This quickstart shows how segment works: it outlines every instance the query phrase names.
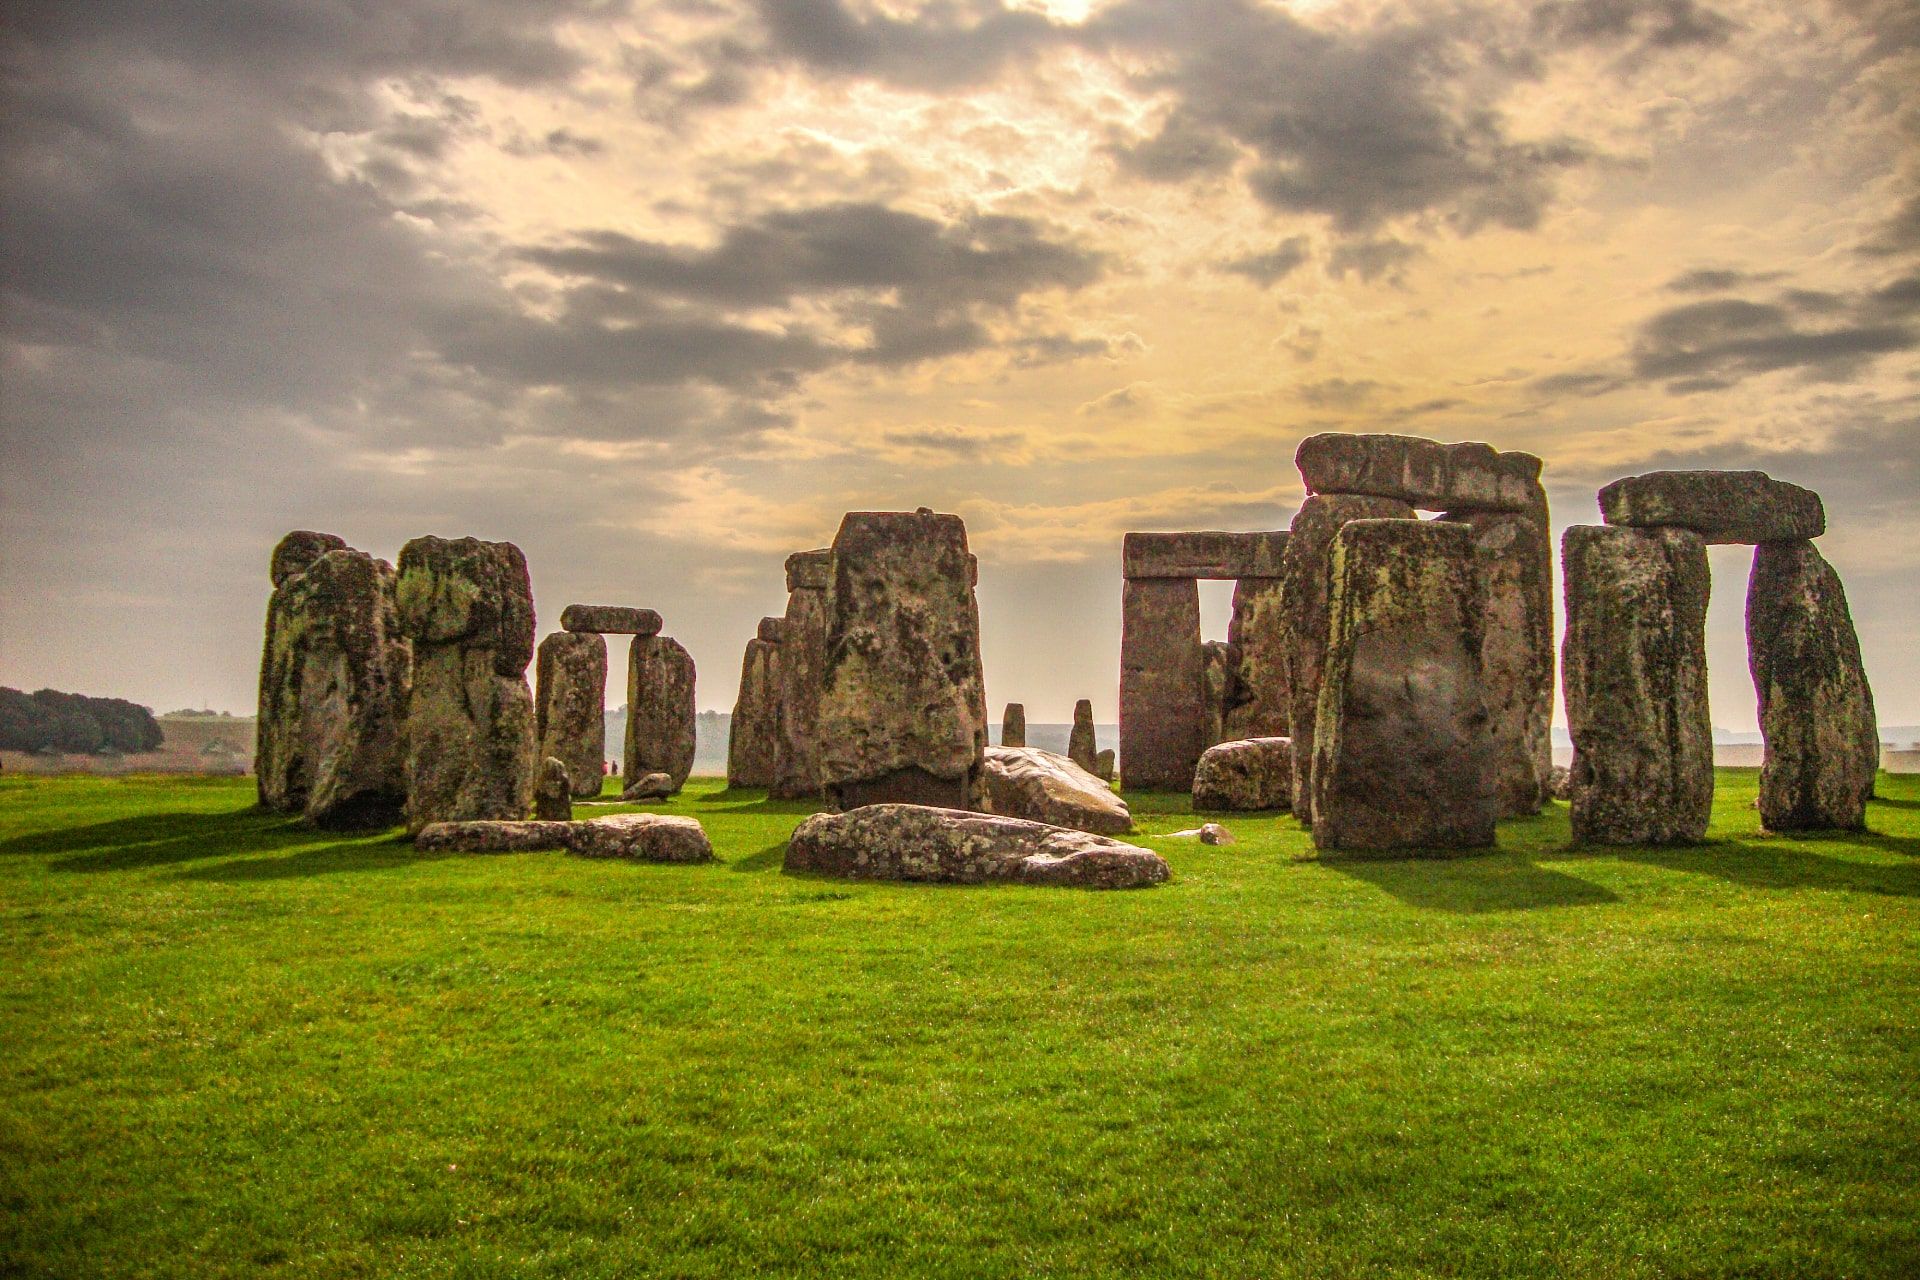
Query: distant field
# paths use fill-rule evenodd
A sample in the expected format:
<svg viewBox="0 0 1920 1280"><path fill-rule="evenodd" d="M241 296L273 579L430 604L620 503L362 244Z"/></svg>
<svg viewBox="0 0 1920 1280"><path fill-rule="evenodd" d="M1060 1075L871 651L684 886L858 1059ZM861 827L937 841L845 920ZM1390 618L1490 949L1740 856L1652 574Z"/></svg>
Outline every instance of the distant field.
<svg viewBox="0 0 1920 1280"><path fill-rule="evenodd" d="M1226 817L1241 842L1218 849L1163 837L1191 820L1180 797L1133 796L1146 837L1174 863L1170 885L1126 894L842 883L782 874L782 844L806 809L701 784L662 809L701 817L723 861L699 867L609 865L550 855L420 857L390 835L342 841L253 810L246 780L0 779L0 1275L73 1276L1915 1276L1920 1260L1920 781L1883 777L1869 835L1808 841L1756 833L1753 773L1722 773L1712 844L1692 849L1567 853L1565 807L1502 828L1502 853L1452 862L1317 863L1291 818Z"/></svg>

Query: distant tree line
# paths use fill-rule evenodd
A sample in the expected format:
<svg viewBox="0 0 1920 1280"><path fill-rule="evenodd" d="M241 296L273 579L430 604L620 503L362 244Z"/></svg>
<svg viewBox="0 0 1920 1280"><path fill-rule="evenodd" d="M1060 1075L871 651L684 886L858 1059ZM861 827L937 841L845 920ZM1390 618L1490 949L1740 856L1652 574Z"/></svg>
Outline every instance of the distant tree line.
<svg viewBox="0 0 1920 1280"><path fill-rule="evenodd" d="M156 750L165 738L150 709L119 698L100 698L43 689L29 695L13 688L0 688L0 749L88 754L112 751L127 753Z"/></svg>

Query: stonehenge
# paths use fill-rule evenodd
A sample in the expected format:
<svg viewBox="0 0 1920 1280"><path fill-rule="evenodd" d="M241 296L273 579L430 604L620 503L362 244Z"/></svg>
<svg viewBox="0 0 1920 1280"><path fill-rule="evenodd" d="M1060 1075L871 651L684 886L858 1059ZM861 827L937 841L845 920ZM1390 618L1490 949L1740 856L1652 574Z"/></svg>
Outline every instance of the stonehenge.
<svg viewBox="0 0 1920 1280"><path fill-rule="evenodd" d="M783 618L762 618L756 636L748 641L743 658L739 688L731 717L728 748L727 779L730 787L768 788L775 782L780 721L779 679L780 637L785 629Z"/></svg>
<svg viewBox="0 0 1920 1280"><path fill-rule="evenodd" d="M666 774L675 793L681 789L690 775L696 751L695 665L688 651L677 640L658 634L635 634L630 642L627 690L627 716L623 766L626 779L641 779L655 772Z"/></svg>
<svg viewBox="0 0 1920 1280"><path fill-rule="evenodd" d="M773 781L768 794L779 799L814 799L822 793L818 738L820 698L825 676L830 605L829 593L835 579L832 549L819 549L790 555L785 563L788 599L779 638L781 656L778 671L778 731L775 744Z"/></svg>
<svg viewBox="0 0 1920 1280"><path fill-rule="evenodd" d="M542 758L556 758L563 763L574 795L585 799L599 794L603 784L605 753L604 705L608 671L608 653L604 637L597 632L564 630L547 635L540 643L536 657L536 733Z"/></svg>

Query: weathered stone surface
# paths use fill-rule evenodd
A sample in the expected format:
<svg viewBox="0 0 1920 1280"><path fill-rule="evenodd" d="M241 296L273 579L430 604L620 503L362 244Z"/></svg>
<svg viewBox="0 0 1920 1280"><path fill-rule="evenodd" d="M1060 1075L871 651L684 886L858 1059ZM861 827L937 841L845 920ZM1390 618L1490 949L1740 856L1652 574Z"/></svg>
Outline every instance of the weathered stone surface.
<svg viewBox="0 0 1920 1280"><path fill-rule="evenodd" d="M304 815L317 826L333 829L378 828L398 822L405 806L405 722L411 679L411 647L399 632L394 602L395 573L390 565L362 552L335 548L307 562L304 572L283 573L269 603L256 732L256 777L262 805ZM282 542L275 569L283 571L298 558L282 552L291 544L307 548L330 540L326 535L297 534Z"/></svg>
<svg viewBox="0 0 1920 1280"><path fill-rule="evenodd" d="M567 834L567 850L581 857L610 858L663 863L696 863L714 860L710 840L697 820L689 816L654 814L617 814L572 823Z"/></svg>
<svg viewBox="0 0 1920 1280"><path fill-rule="evenodd" d="M1695 533L1675 528L1645 530L1615 526L1571 526L1561 542L1567 619L1562 662L1565 703L1574 750L1569 785L1574 841L1583 844L1658 844L1695 841L1705 836L1713 790L1711 726L1708 709L1705 636L1709 573L1704 541Z"/></svg>
<svg viewBox="0 0 1920 1280"><path fill-rule="evenodd" d="M1282 603L1291 705L1289 720L1293 753L1293 810L1303 821L1312 822L1311 778L1314 728L1322 670L1329 636L1329 591L1332 542L1340 527L1352 519L1415 518L1412 506L1392 498L1344 495L1308 496L1293 520L1283 562Z"/></svg>
<svg viewBox="0 0 1920 1280"><path fill-rule="evenodd" d="M1241 811L1286 810L1291 807L1292 746L1287 737L1264 737L1224 742L1209 748L1199 760L1192 792L1192 807L1197 811Z"/></svg>
<svg viewBox="0 0 1920 1280"><path fill-rule="evenodd" d="M836 814L817 814L800 824L788 846L784 867L790 872L814 872L843 877L950 883L1002 881L1090 888L1130 888L1162 883L1170 872L1159 854L1108 837L1014 818L917 805L887 803Z"/></svg>
<svg viewBox="0 0 1920 1280"><path fill-rule="evenodd" d="M802 590L832 590L834 573L833 549L827 548L795 553L784 561L788 592Z"/></svg>
<svg viewBox="0 0 1920 1280"><path fill-rule="evenodd" d="M1239 533L1203 531L1171 533L1127 533L1123 540L1123 575L1130 579L1174 578L1225 579L1279 576L1286 537L1284 532Z"/></svg>
<svg viewBox="0 0 1920 1280"><path fill-rule="evenodd" d="M1567 766L1551 766L1546 786L1547 793L1555 800L1568 801L1571 797L1571 771Z"/></svg>
<svg viewBox="0 0 1920 1280"><path fill-rule="evenodd" d="M1197 583L1191 579L1129 579L1124 583L1119 714L1120 755L1125 764L1124 781L1128 788L1186 791L1191 786L1193 768L1207 743L1207 698Z"/></svg>
<svg viewBox="0 0 1920 1280"><path fill-rule="evenodd" d="M414 834L414 846L419 851L496 853L556 850L567 848L573 823L568 821L496 820L463 820L431 823Z"/></svg>
<svg viewBox="0 0 1920 1280"><path fill-rule="evenodd" d="M1004 709L1000 745L1007 747L1026 747L1026 721L1023 703L1009 702Z"/></svg>
<svg viewBox="0 0 1920 1280"><path fill-rule="evenodd" d="M675 792L683 787L691 771L695 753L695 665L688 651L676 640L658 635L633 637L629 652L627 720L624 751L626 777L639 778L656 771L669 775Z"/></svg>
<svg viewBox="0 0 1920 1280"><path fill-rule="evenodd" d="M649 772L633 780L621 793L619 799L625 803L668 798L679 789L670 775L662 772Z"/></svg>
<svg viewBox="0 0 1920 1280"><path fill-rule="evenodd" d="M417 644L460 643L489 650L497 675L522 677L533 656L535 624L530 577L525 559L517 545L469 538L447 539L429 536L411 540L401 549L395 597L403 630Z"/></svg>
<svg viewBox="0 0 1920 1280"><path fill-rule="evenodd" d="M497 675L491 649L455 644L415 644L412 692L408 703L407 824L412 834L435 822L474 820L517 820L525 817L532 805L537 744L533 698L525 678Z"/></svg>
<svg viewBox="0 0 1920 1280"><path fill-rule="evenodd" d="M790 595L781 630L779 736L776 744L775 777L769 795L784 799L814 799L824 792L820 773L818 716L825 675L832 575L832 551L820 550L791 555L785 564Z"/></svg>
<svg viewBox="0 0 1920 1280"><path fill-rule="evenodd" d="M743 658L739 688L730 723L727 776L730 787L766 788L774 782L780 725L779 669L780 645L758 637L748 641Z"/></svg>
<svg viewBox="0 0 1920 1280"><path fill-rule="evenodd" d="M572 785L566 763L557 757L548 756L542 762L535 792L534 815L536 820L565 822L572 820Z"/></svg>
<svg viewBox="0 0 1920 1280"><path fill-rule="evenodd" d="M1622 478L1598 491L1603 520L1610 525L1637 527L1677 527L1695 531L1709 544L1787 542L1818 538L1825 530L1824 508L1818 493L1775 479L1760 471L1663 471Z"/></svg>
<svg viewBox="0 0 1920 1280"><path fill-rule="evenodd" d="M318 559L329 551L349 549L349 544L338 535L301 530L288 533L275 547L270 558L270 578L273 585L279 587L289 580L306 572Z"/></svg>
<svg viewBox="0 0 1920 1280"><path fill-rule="evenodd" d="M1236 583L1227 638L1239 656L1235 677L1236 701L1225 708L1221 740L1288 735L1291 718L1289 672L1282 578L1276 577L1244 577Z"/></svg>
<svg viewBox="0 0 1920 1280"><path fill-rule="evenodd" d="M978 619L965 527L960 518L923 509L915 512L854 512L846 514L833 545L834 584L817 732L822 782L842 808L893 801L978 809L984 801L983 765L987 726Z"/></svg>
<svg viewBox="0 0 1920 1280"><path fill-rule="evenodd" d="M1203 646L1203 684L1205 691L1205 731L1203 739L1207 746L1226 740L1226 722L1233 709L1244 703L1246 697L1239 684L1240 655L1236 646L1223 641L1204 641Z"/></svg>
<svg viewBox="0 0 1920 1280"><path fill-rule="evenodd" d="M1451 851L1492 845L1497 809L1491 774L1492 745L1481 682L1482 600L1470 529L1457 523L1388 518L1350 522L1334 538L1329 641L1317 715L1313 780L1313 841L1322 852Z"/></svg>
<svg viewBox="0 0 1920 1280"><path fill-rule="evenodd" d="M1208 822L1197 828L1187 829L1170 833L1166 838L1182 838L1195 839L1200 843L1212 846L1230 845L1236 843L1236 839L1227 828L1219 824Z"/></svg>
<svg viewBox="0 0 1920 1280"><path fill-rule="evenodd" d="M1087 699L1078 699L1075 706L1073 720L1069 735L1068 754L1070 761L1082 769L1091 772L1097 768L1097 746L1095 725L1091 701Z"/></svg>
<svg viewBox="0 0 1920 1280"><path fill-rule="evenodd" d="M659 634L663 624L662 616L655 610L644 608L603 605L570 604L562 611L561 626L564 631L575 633L643 635L648 636Z"/></svg>
<svg viewBox="0 0 1920 1280"><path fill-rule="evenodd" d="M1103 781L1110 784L1114 781L1116 773L1116 751L1112 748L1100 749L1096 755L1095 764L1093 771Z"/></svg>
<svg viewBox="0 0 1920 1280"><path fill-rule="evenodd" d="M1471 528L1486 600L1482 650L1482 682L1490 718L1495 789L1502 818L1537 813L1545 797L1545 778L1551 767L1550 723L1553 704L1553 594L1551 549L1543 504L1537 516L1498 512L1464 512L1443 517Z"/></svg>
<svg viewBox="0 0 1920 1280"><path fill-rule="evenodd" d="M1495 511L1530 512L1537 501L1542 460L1528 453L1497 451L1483 443L1447 444L1420 437L1374 433L1324 433L1307 438L1298 447L1295 460L1310 494L1357 494L1397 499L1416 507L1440 511Z"/></svg>
<svg viewBox="0 0 1920 1280"><path fill-rule="evenodd" d="M1107 784L1066 757L1034 748L991 746L986 749L985 776L992 813L1108 835L1124 834L1132 829L1129 807Z"/></svg>
<svg viewBox="0 0 1920 1280"><path fill-rule="evenodd" d="M785 635L786 623L784 617L765 617L760 620L757 630L757 638L771 644L779 644Z"/></svg>
<svg viewBox="0 0 1920 1280"><path fill-rule="evenodd" d="M541 758L554 757L562 761L576 796L586 798L598 795L603 785L605 753L605 701L608 672L607 645L601 633L561 631L543 638L537 653L537 734Z"/></svg>
<svg viewBox="0 0 1920 1280"><path fill-rule="evenodd" d="M1872 796L1881 751L1875 710L1845 592L1838 575L1810 541L1762 543L1754 555L1746 608L1750 666L1756 688L1765 747L1758 802L1763 824L1772 831L1864 829L1866 801Z"/></svg>

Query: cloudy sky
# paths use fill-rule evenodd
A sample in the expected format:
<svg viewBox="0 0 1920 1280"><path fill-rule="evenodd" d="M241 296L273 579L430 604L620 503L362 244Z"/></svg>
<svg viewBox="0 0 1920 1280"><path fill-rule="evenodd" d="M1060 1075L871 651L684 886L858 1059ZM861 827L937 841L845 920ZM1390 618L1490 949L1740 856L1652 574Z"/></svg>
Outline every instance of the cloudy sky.
<svg viewBox="0 0 1920 1280"><path fill-rule="evenodd" d="M1847 580L1885 723L1920 723L1920 77L1920 10L1906 0L882 0L7 0L0 133L0 683L122 695L155 705L251 709L271 544L289 528L327 529L387 558L421 532L515 540L530 556L544 631L570 600L653 605L700 663L702 707L728 708L754 620L784 605L783 555L827 542L844 509L930 506L963 514L980 558L989 697L1058 720L1084 695L1110 720L1117 688L1119 539L1126 529L1284 528L1301 498L1293 447L1318 430L1397 430L1541 453L1558 523L1593 521L1600 483L1655 467L1758 467L1819 489L1831 520L1822 548ZM1736 729L1754 724L1740 630L1745 553L1716 551L1714 719Z"/></svg>

